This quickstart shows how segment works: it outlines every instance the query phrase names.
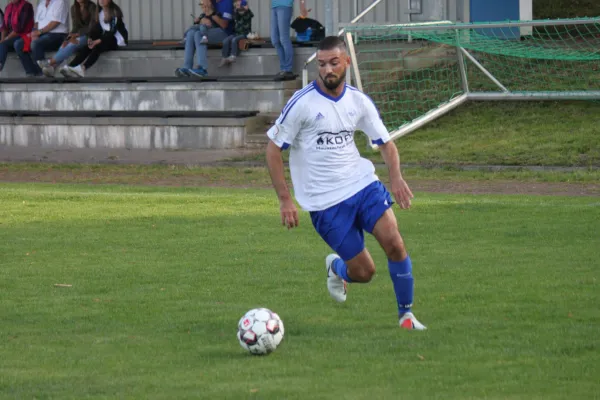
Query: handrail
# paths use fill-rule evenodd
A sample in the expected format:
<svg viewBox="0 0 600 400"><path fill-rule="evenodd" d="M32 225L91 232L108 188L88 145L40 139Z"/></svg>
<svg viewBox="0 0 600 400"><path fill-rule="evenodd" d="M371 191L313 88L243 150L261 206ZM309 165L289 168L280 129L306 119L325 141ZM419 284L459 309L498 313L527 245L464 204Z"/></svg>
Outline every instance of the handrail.
<svg viewBox="0 0 600 400"><path fill-rule="evenodd" d="M303 83L302 84L304 88L308 83L308 65L316 58L317 52L314 52L305 62L302 72L302 79ZM375 0L359 14L355 18L350 21L350 24L353 24L357 22L361 19L380 3L384 0ZM341 28L336 36L341 36L345 32L345 28Z"/></svg>

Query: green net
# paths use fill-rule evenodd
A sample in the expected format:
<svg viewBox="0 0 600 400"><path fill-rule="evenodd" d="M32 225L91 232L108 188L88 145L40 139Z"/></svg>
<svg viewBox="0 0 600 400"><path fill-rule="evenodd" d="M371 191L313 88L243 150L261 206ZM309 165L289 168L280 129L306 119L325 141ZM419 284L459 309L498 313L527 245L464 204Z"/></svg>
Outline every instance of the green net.
<svg viewBox="0 0 600 400"><path fill-rule="evenodd" d="M364 91L372 97L380 109L386 125L391 131L405 125L457 97L467 93L500 93L506 90L510 93L570 93L578 91L600 91L600 18L554 21L534 21L518 23L483 23L427 26L388 25L384 26L352 26L346 29L353 37L356 56ZM461 61L464 66L465 83L460 66ZM488 76L493 76L501 86Z"/></svg>

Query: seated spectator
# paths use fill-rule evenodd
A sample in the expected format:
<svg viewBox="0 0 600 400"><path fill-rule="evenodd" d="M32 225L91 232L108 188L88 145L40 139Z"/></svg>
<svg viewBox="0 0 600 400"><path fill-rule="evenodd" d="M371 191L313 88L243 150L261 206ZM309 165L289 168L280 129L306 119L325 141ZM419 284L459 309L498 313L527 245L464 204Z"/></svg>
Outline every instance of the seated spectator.
<svg viewBox="0 0 600 400"><path fill-rule="evenodd" d="M45 58L45 52L58 50L58 49L67 36L69 11L67 0L41 0L37 8L35 18L35 25L31 35L31 54L27 51L27 46L26 39L21 38L16 41L14 46L24 68L27 76L42 76L42 71L36 62Z"/></svg>
<svg viewBox="0 0 600 400"><path fill-rule="evenodd" d="M247 38L247 36L252 30L252 19L254 16L253 12L250 10L246 0L236 0L234 4L235 9L234 16L234 25L235 29L234 34L229 36L223 40L222 57L220 67L230 64L236 61L236 59L239 54L239 41Z"/></svg>
<svg viewBox="0 0 600 400"><path fill-rule="evenodd" d="M185 46L184 63L183 67L176 70L175 75L179 77L188 76L198 76L200 77L208 75L208 67L207 50L208 44L221 44L225 38L233 33L233 0L202 0L201 5L206 16L199 21L201 25L211 26L206 31L193 29L187 31L185 38ZM193 69L193 61L194 53L196 53L198 66ZM202 40L204 36L208 37L206 41Z"/></svg>
<svg viewBox="0 0 600 400"><path fill-rule="evenodd" d="M74 58L66 69L60 72L66 76L81 77L85 77L85 71L95 64L101 53L118 49L116 48L126 46L128 42L128 32L124 23L122 11L118 5L111 0L99 0L98 2L101 9L98 16L98 21L94 27L89 31L88 45L79 50Z"/></svg>
<svg viewBox="0 0 600 400"><path fill-rule="evenodd" d="M0 42L4 40L6 35L6 32L4 28L4 13L0 8Z"/></svg>
<svg viewBox="0 0 600 400"><path fill-rule="evenodd" d="M96 4L91 0L74 0L70 10L72 24L72 28L70 33L62 44L59 50L51 59L38 61L38 65L42 68L43 75L50 77L54 76L56 68L78 51L88 45L88 35L91 28L96 25L97 21L98 13ZM64 70L68 67L64 65L60 70Z"/></svg>
<svg viewBox="0 0 600 400"><path fill-rule="evenodd" d="M30 51L30 34L34 25L34 12L32 4L25 0L11 0L5 10L3 21L3 37L0 43L0 70L1 72L7 60L8 52L14 48L18 40L23 39L27 41L26 51Z"/></svg>

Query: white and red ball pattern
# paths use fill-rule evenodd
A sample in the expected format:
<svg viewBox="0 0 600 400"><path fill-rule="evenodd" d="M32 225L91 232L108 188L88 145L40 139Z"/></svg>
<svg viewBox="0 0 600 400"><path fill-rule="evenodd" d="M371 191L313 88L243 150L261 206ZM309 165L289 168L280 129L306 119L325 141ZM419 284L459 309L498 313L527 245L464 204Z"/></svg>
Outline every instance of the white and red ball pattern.
<svg viewBox="0 0 600 400"><path fill-rule="evenodd" d="M278 315L270 310L265 308L257 308L249 311L241 318L238 324L238 330L237 337L240 344L244 349L255 355L262 355L271 353L277 348L283 339L284 335L284 326L282 321Z"/></svg>

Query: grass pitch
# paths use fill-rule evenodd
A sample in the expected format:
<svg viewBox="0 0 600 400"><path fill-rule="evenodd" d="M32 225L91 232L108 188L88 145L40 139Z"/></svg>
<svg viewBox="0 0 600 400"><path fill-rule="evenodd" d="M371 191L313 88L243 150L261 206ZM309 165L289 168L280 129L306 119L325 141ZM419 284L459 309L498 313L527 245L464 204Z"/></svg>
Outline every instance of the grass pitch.
<svg viewBox="0 0 600 400"><path fill-rule="evenodd" d="M600 310L598 222L600 218L598 198L438 195L417 193L413 209L396 213L414 264L417 317L430 328L425 332L402 332L396 325L394 297L383 253L370 238L368 244L380 269L370 285L352 285L345 305L333 303L326 292L323 260L328 251L310 225L308 215L302 213L300 229L288 232L279 225L278 206L271 190L218 189L30 184L0 184L0 316L0 398L92 398L329 399L470 398L534 399L595 398L600 392ZM263 358L246 355L235 339L237 321L250 307L267 306L280 314L287 328L284 342L274 354Z"/></svg>

